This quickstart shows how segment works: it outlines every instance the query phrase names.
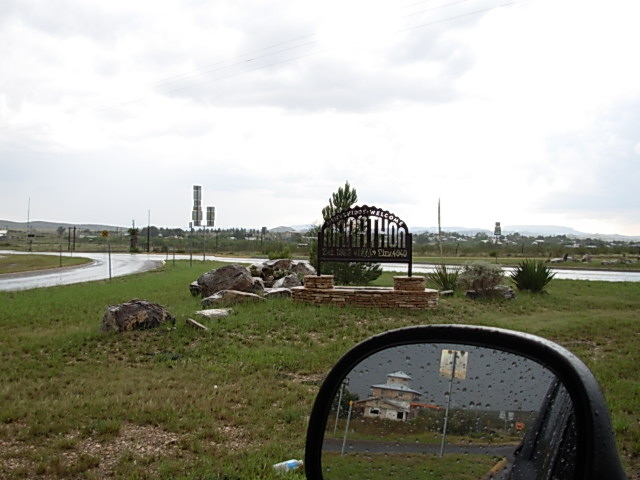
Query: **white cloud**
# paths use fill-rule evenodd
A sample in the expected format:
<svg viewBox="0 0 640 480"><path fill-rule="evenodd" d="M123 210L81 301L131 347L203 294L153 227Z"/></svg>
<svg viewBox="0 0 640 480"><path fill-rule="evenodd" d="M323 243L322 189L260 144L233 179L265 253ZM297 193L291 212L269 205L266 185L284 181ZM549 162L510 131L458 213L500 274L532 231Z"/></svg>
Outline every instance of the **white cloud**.
<svg viewBox="0 0 640 480"><path fill-rule="evenodd" d="M633 24L639 9L633 2L524 1L503 9L496 0L455 3L319 2L138 2L113 1L100 6L71 0L51 0L45 7L29 1L7 1L0 22L0 161L0 218L22 219L28 197L32 197L32 213L38 218L128 225L133 215L145 221L148 209L160 225L185 225L189 220L191 184L203 184L205 203L217 206L219 225L271 226L317 221L331 193L349 179L362 201L394 211L411 225L435 225L437 198L442 198L444 224L491 227L496 220L504 224L559 223L584 229L639 234L640 220L629 199L637 182L634 164L640 151L637 106L640 101L640 67L633 60L640 33Z"/></svg>

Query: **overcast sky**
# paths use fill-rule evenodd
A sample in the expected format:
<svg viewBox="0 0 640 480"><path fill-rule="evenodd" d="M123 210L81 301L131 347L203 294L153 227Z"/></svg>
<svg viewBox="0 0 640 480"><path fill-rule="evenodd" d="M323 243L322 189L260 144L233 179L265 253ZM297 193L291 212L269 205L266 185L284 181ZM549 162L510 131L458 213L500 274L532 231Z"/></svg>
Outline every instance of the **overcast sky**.
<svg viewBox="0 0 640 480"><path fill-rule="evenodd" d="M438 0L395 2L384 1L108 0L2 0L0 18L0 218L17 221L42 220L129 226L132 222L162 226L187 226L191 216L192 184L202 185L203 204L217 207L216 226L271 227L317 223L331 194L348 180L357 191L360 204L374 205L394 212L411 227L437 225L437 203L441 199L442 225L492 229L496 220L505 225L563 225L590 233L640 234L640 64L638 60L640 3L627 0Z"/></svg>
<svg viewBox="0 0 640 480"><path fill-rule="evenodd" d="M419 344L391 347L368 357L361 362L347 375L349 391L358 394L359 399L366 399L370 394L372 385L387 383L387 374L402 371L411 377L409 387L421 393L420 403L434 404L442 406L446 406L450 376L445 378L440 375L442 351L451 349L467 352L467 368L463 379L456 379L453 384L452 405L466 409L503 410L530 410L539 409L548 390L554 375L546 368L521 356L482 347L432 343Z"/></svg>

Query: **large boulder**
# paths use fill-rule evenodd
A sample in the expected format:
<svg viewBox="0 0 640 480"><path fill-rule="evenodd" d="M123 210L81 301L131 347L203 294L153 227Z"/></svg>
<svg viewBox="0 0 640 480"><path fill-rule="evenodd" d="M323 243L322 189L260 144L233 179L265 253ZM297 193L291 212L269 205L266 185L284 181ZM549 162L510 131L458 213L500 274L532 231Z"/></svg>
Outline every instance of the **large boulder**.
<svg viewBox="0 0 640 480"><path fill-rule="evenodd" d="M261 294L264 288L263 284L252 277L250 272L246 267L235 264L230 264L217 269L212 270L202 275L198 278L197 283L200 287L200 293L203 298L208 297L222 290L232 290L257 294Z"/></svg>
<svg viewBox="0 0 640 480"><path fill-rule="evenodd" d="M159 327L165 324L175 325L175 317L168 312L164 307L159 304L140 299L135 299L121 304L108 306L106 309L102 319L101 328L104 331L114 331L119 332L148 329Z"/></svg>

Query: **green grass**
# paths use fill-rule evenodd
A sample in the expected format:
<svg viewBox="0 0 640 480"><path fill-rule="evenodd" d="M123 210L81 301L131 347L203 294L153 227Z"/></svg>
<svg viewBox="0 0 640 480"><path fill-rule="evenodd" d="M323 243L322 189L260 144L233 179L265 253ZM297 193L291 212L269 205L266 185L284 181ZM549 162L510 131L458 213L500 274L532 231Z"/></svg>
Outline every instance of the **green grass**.
<svg viewBox="0 0 640 480"><path fill-rule="evenodd" d="M498 256L497 259L486 256L476 255L468 255L466 256L447 257L433 256L413 256L413 263L419 263L437 265L444 263L448 265L461 265L478 261L494 262L504 266L517 266L523 259L538 260L545 262L550 258L543 256L533 257L528 255L524 256L518 255ZM622 263L618 263L610 265L602 265L602 261L613 261L620 260L622 255L611 254L611 255L599 254L601 255L591 255L591 262L574 261L570 260L566 262L549 264L547 265L554 269L572 269L605 270L636 271L640 271L640 263L638 263L636 256L630 256L633 262L629 264Z"/></svg>
<svg viewBox="0 0 640 480"><path fill-rule="evenodd" d="M43 270L64 267L75 266L91 262L88 258L47 255L29 254L5 254L0 256L0 274L14 273L37 270Z"/></svg>
<svg viewBox="0 0 640 480"><path fill-rule="evenodd" d="M270 465L287 459L303 457L307 417L322 378L340 356L354 344L374 334L401 326L436 323L482 324L520 330L548 337L572 350L586 362L601 383L611 409L620 452L629 476L640 473L640 382L639 361L640 284L553 280L547 288L548 295L519 294L515 301L471 301L459 295L441 300L438 309L420 312L311 306L280 300L235 306L230 317L208 322L209 333L188 327L184 320L200 308L199 299L191 296L187 285L202 273L219 264L182 261L149 273L100 282L0 294L0 478L82 478L197 479L277 478ZM176 328L117 334L99 332L100 321L106 306L141 297L165 305L177 319ZM392 274L385 274L377 281L390 286Z"/></svg>

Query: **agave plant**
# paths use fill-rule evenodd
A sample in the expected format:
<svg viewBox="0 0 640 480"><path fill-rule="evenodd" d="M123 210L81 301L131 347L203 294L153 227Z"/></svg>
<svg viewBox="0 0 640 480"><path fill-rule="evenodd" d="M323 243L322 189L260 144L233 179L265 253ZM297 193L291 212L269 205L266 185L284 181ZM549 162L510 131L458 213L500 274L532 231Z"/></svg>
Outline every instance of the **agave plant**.
<svg viewBox="0 0 640 480"><path fill-rule="evenodd" d="M436 265L435 271L431 272L426 275L427 283L437 289L442 291L449 290L455 291L457 286L459 273L458 270L452 269L447 269L445 264Z"/></svg>
<svg viewBox="0 0 640 480"><path fill-rule="evenodd" d="M543 262L539 260L526 259L519 263L515 270L510 275L517 289L521 291L526 290L536 293L541 293L553 278L555 275Z"/></svg>

